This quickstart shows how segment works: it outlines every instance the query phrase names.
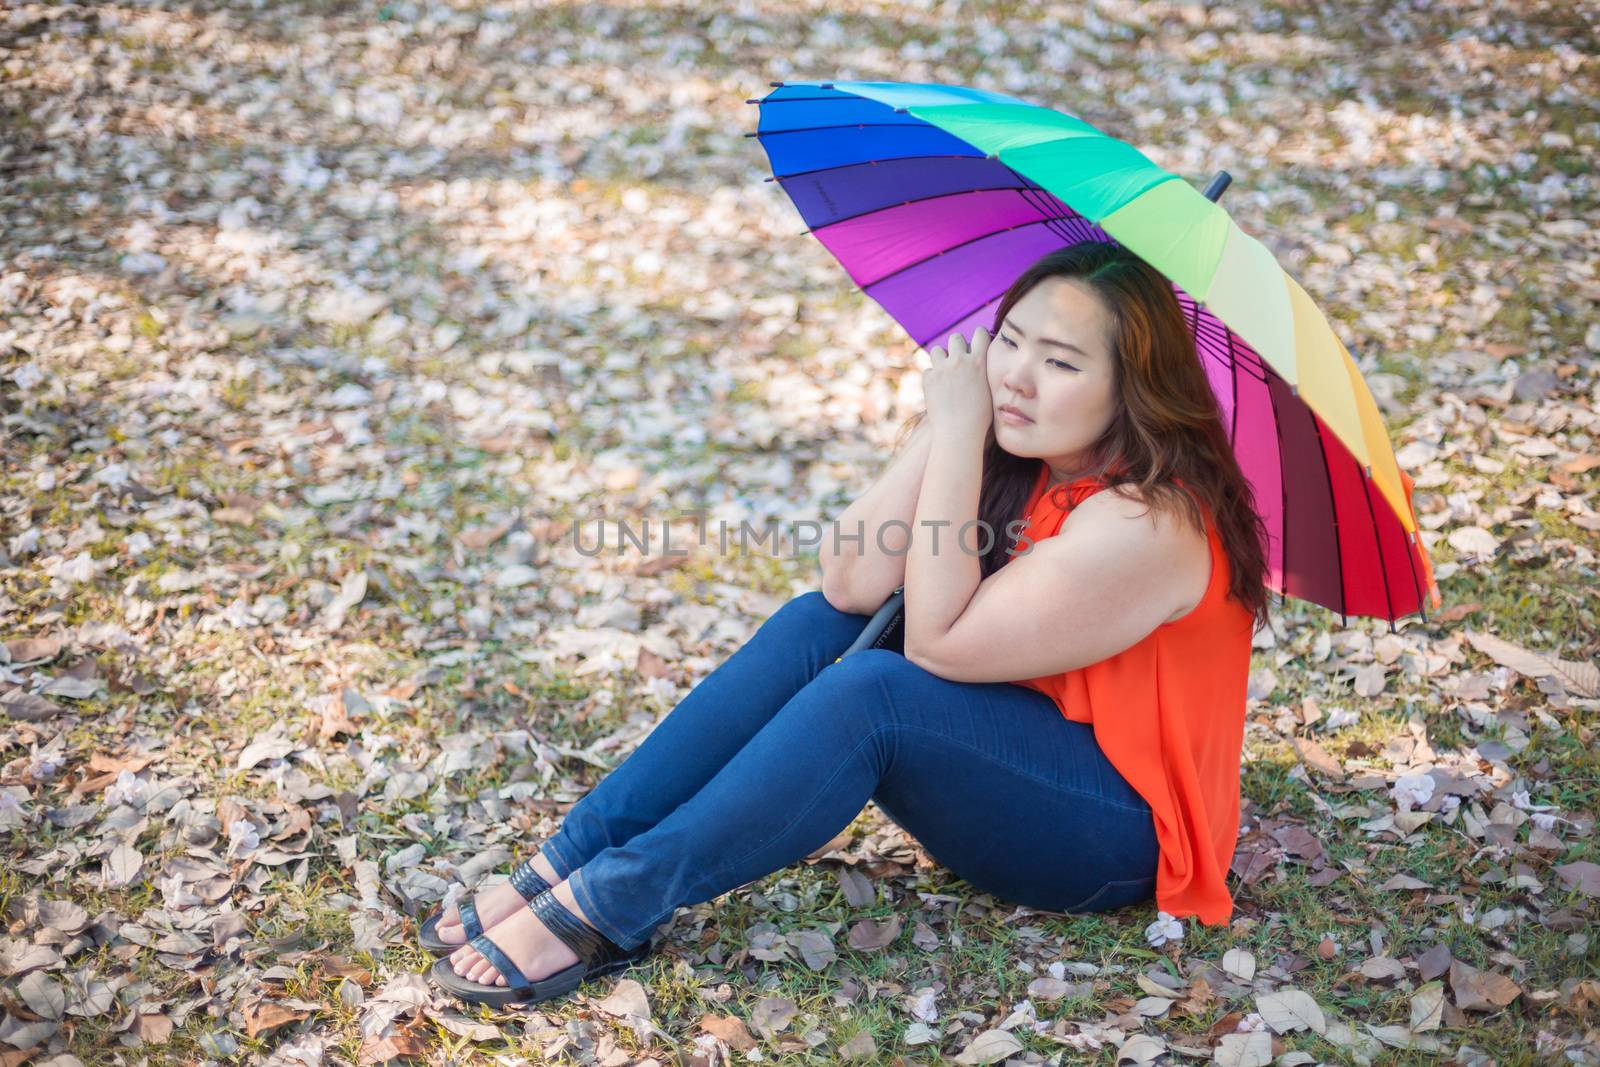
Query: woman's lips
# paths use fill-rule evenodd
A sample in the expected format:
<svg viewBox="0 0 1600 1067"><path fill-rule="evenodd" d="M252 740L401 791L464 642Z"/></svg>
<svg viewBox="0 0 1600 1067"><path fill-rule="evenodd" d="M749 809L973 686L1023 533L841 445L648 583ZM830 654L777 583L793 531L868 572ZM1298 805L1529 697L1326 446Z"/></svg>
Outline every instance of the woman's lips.
<svg viewBox="0 0 1600 1067"><path fill-rule="evenodd" d="M1033 420L1021 415L1010 409L1004 408L1000 408L997 413L1001 419L1011 424L1020 425L1031 423Z"/></svg>

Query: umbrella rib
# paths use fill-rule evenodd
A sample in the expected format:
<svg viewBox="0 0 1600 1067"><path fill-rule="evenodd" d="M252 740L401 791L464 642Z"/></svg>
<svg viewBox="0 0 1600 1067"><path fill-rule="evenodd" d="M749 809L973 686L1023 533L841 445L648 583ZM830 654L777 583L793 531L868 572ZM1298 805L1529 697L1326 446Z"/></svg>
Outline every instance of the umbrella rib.
<svg viewBox="0 0 1600 1067"><path fill-rule="evenodd" d="M1405 531L1402 523L1402 530L1406 538L1406 558L1413 582L1413 588L1418 600L1418 609L1421 613L1425 624L1427 620L1426 609L1424 605L1425 597L1416 572L1415 553L1414 548L1419 543L1415 540L1416 534L1412 531Z"/></svg>
<svg viewBox="0 0 1600 1067"><path fill-rule="evenodd" d="M1394 626L1395 609L1387 578L1387 569L1384 556L1381 533L1377 524L1371 496L1373 484L1369 468L1364 472L1363 488L1378 554L1380 574L1382 578L1386 605L1390 623L1391 633L1396 632Z"/></svg>
<svg viewBox="0 0 1600 1067"><path fill-rule="evenodd" d="M1302 401L1302 405L1311 421L1321 455L1334 531L1335 560L1337 565L1340 602L1341 627L1347 627L1348 603L1349 598L1342 565L1342 555L1339 531L1339 517L1338 502L1333 489L1328 451L1321 427L1314 412Z"/></svg>
<svg viewBox="0 0 1600 1067"><path fill-rule="evenodd" d="M777 104L793 102L816 101L839 102L862 102L865 98L840 92L839 95L802 97L797 96L775 99L769 97L747 102L754 102L762 104Z"/></svg>
<svg viewBox="0 0 1600 1067"><path fill-rule="evenodd" d="M1407 531L1407 560L1413 580L1413 586L1418 598L1418 607L1424 623L1428 622L1426 607L1426 596L1420 585L1416 572L1415 557L1415 549L1420 548L1420 541L1414 531Z"/></svg>
<svg viewBox="0 0 1600 1067"><path fill-rule="evenodd" d="M913 122L893 122L847 123L809 127L794 128L781 130L765 130L747 131L744 136L761 138L769 136L805 132L817 132L830 130L901 127L913 127L937 130L942 133L946 131L921 120Z"/></svg>
<svg viewBox="0 0 1600 1067"><path fill-rule="evenodd" d="M1228 348L1228 357L1231 370L1230 377L1232 392L1232 405L1230 415L1230 425L1229 440L1231 446L1236 442L1239 404L1238 393L1238 379L1239 367L1237 359L1234 353L1234 337L1231 330L1226 330L1226 341Z"/></svg>
<svg viewBox="0 0 1600 1067"><path fill-rule="evenodd" d="M905 200L897 203L884 205L832 220L824 224L824 228L872 215L878 212L913 204L927 203L944 198L978 192L1026 191L1014 186L992 186L958 190ZM804 232L817 237L817 229L808 227ZM1074 213L1073 217L1082 218Z"/></svg>
<svg viewBox="0 0 1600 1067"><path fill-rule="evenodd" d="M1272 413L1278 446L1280 494L1280 524L1278 535L1280 546L1282 581L1279 592L1285 599L1290 595L1287 588L1289 575L1287 530L1288 526L1287 485L1283 461L1284 450L1283 433L1277 405L1269 389L1267 400L1267 406Z"/></svg>
<svg viewBox="0 0 1600 1067"><path fill-rule="evenodd" d="M932 261L951 252L976 242L1024 228L1043 225L1050 220L1041 219L1018 224L978 235L945 247L934 253L904 265L862 286L865 291L885 281L916 267Z"/></svg>
<svg viewBox="0 0 1600 1067"><path fill-rule="evenodd" d="M988 157L975 151L971 153L924 154L890 157L880 160L867 160L855 163L838 164L792 172L782 175L774 174L763 179L764 182L775 181L781 182L789 178L804 177L827 172L843 170L854 167L873 166L887 162L899 162L904 160L963 159L987 159Z"/></svg>
<svg viewBox="0 0 1600 1067"><path fill-rule="evenodd" d="M1035 192L1049 192L1039 187L1025 186L1017 189L1018 194L1035 209L1040 211L1047 225L1065 241L1072 235L1062 226L1052 225L1056 223L1064 223L1073 218L1082 218L1088 221L1085 217L1074 211L1053 194L1049 194L1070 212L1071 216L1061 216L1056 214L1053 207L1032 195Z"/></svg>
<svg viewBox="0 0 1600 1067"><path fill-rule="evenodd" d="M1231 368L1237 369L1241 367L1257 381L1266 383L1265 371L1258 373L1255 367L1247 360L1241 360L1241 354L1235 346L1236 335L1213 314L1210 320L1216 322L1221 329L1221 337L1228 349L1227 355L1223 356L1220 351L1213 352L1213 356ZM1180 308L1191 304L1195 310L1195 325L1192 330L1199 353L1201 335L1215 332L1208 328L1202 328L1207 321L1206 317L1200 314L1200 305L1173 283L1174 287L1180 294L1179 298ZM1235 399L1237 394L1235 384Z"/></svg>
<svg viewBox="0 0 1600 1067"><path fill-rule="evenodd" d="M929 337L938 338L943 334L944 330L949 329L983 307L996 297L990 296L979 303L975 305L958 317L952 320L945 326L939 330L932 333Z"/></svg>

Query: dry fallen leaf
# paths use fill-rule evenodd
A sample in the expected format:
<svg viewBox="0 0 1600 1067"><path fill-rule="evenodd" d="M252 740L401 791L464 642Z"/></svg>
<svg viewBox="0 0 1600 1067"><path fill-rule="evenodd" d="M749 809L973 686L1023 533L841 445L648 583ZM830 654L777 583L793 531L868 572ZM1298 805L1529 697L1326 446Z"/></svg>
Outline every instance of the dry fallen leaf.
<svg viewBox="0 0 1600 1067"><path fill-rule="evenodd" d="M263 999L246 1002L242 1010L244 1016L247 1036L253 1038L287 1024L306 1018L309 1013L305 1010L285 1006L275 1001Z"/></svg>
<svg viewBox="0 0 1600 1067"><path fill-rule="evenodd" d="M759 1032L770 1035L780 1032L786 1028L798 1012L798 1006L791 999L783 997L766 997L757 1003L750 1013L750 1024Z"/></svg>
<svg viewBox="0 0 1600 1067"><path fill-rule="evenodd" d="M63 646L63 640L58 636L38 638L26 638L5 642L5 648L9 655L9 662L14 666L44 663L54 659L60 652Z"/></svg>
<svg viewBox="0 0 1600 1067"><path fill-rule="evenodd" d="M799 950L802 960L810 970L821 972L837 959L837 953L831 936L824 930L812 928L788 934L791 943Z"/></svg>
<svg viewBox="0 0 1600 1067"><path fill-rule="evenodd" d="M1590 897L1600 896L1600 864L1586 860L1565 864L1557 865L1553 869L1564 885Z"/></svg>
<svg viewBox="0 0 1600 1067"><path fill-rule="evenodd" d="M59 985L40 971L32 971L23 977L17 987L17 991L30 1011L41 1018L54 1021L61 1018L66 1006L66 995Z"/></svg>
<svg viewBox="0 0 1600 1067"><path fill-rule="evenodd" d="M1522 991L1518 985L1508 977L1493 971L1480 970L1455 959L1450 965L1449 978L1451 990L1456 1007L1463 1011L1492 1011L1505 1006L1520 995Z"/></svg>
<svg viewBox="0 0 1600 1067"><path fill-rule="evenodd" d="M1440 1026L1444 1001L1444 988L1442 982L1436 980L1427 982L1418 988L1410 997L1410 1030L1417 1032L1436 1029Z"/></svg>
<svg viewBox="0 0 1600 1067"><path fill-rule="evenodd" d="M837 1053L845 1060L851 1061L871 1058L877 1054L877 1045L869 1030L860 1030L839 1048Z"/></svg>
<svg viewBox="0 0 1600 1067"><path fill-rule="evenodd" d="M992 1029L978 1034L954 1059L955 1063L967 1066L991 1064L1009 1057L1023 1049L1023 1043L1008 1031Z"/></svg>
<svg viewBox="0 0 1600 1067"><path fill-rule="evenodd" d="M649 1020L651 1016L651 1010L646 990L639 981L629 978L624 978L617 981L608 996L596 1002L595 1006L606 1013L616 1017L633 1016Z"/></svg>
<svg viewBox="0 0 1600 1067"><path fill-rule="evenodd" d="M358 1067L369 1067L400 1058L416 1058L424 1056L428 1050L428 1043L420 1036L408 1033L398 1033L378 1038L370 1038L362 1044L358 1057Z"/></svg>
<svg viewBox="0 0 1600 1067"><path fill-rule="evenodd" d="M1253 953L1249 949L1233 948L1225 952L1222 959L1222 966L1225 971L1243 981L1248 982L1253 978L1256 967L1256 961Z"/></svg>
<svg viewBox="0 0 1600 1067"><path fill-rule="evenodd" d="M1373 980L1398 980L1405 978L1405 969L1403 964L1391 957L1375 956L1364 961L1357 970L1364 976Z"/></svg>
<svg viewBox="0 0 1600 1067"><path fill-rule="evenodd" d="M1130 1035L1118 1049L1116 1061L1117 1065L1131 1064L1135 1067L1145 1067L1163 1062L1170 1050L1166 1040L1155 1035L1140 1033Z"/></svg>
<svg viewBox="0 0 1600 1067"><path fill-rule="evenodd" d="M877 891L872 881L860 872L850 867L840 867L836 874L842 894L849 905L857 908L874 906L877 902Z"/></svg>
<svg viewBox="0 0 1600 1067"><path fill-rule="evenodd" d="M1466 631L1463 636L1479 651L1504 666L1531 679L1556 678L1569 693L1588 698L1600 697L1600 669L1592 663L1562 660L1544 655L1489 634Z"/></svg>
<svg viewBox="0 0 1600 1067"><path fill-rule="evenodd" d="M1271 1035L1264 1031L1250 1031L1242 1033L1225 1034L1221 1037L1214 1051L1214 1062L1221 1067L1269 1067L1273 1062Z"/></svg>
<svg viewBox="0 0 1600 1067"><path fill-rule="evenodd" d="M1330 755L1322 745L1313 739L1297 737L1291 737L1290 742L1296 753L1305 765L1333 781L1342 782L1346 778L1340 763Z"/></svg>
<svg viewBox="0 0 1600 1067"><path fill-rule="evenodd" d="M104 866L107 886L115 887L127 886L137 877L143 866L143 857L133 845L125 842L119 844L105 857Z"/></svg>
<svg viewBox="0 0 1600 1067"><path fill-rule="evenodd" d="M848 937L848 944L857 951L868 952L880 950L892 943L901 931L902 920L899 914L894 914L882 923L864 919L852 924Z"/></svg>
<svg viewBox="0 0 1600 1067"><path fill-rule="evenodd" d="M707 1013L701 1016L697 1026L703 1031L713 1035L724 1042L735 1051L746 1051L756 1046L757 1042L749 1032L742 1020L733 1015L716 1015Z"/></svg>
<svg viewBox="0 0 1600 1067"><path fill-rule="evenodd" d="M1284 989L1276 992L1260 994L1256 997L1257 1010L1265 1021L1279 1034L1307 1028L1320 1034L1326 1031L1326 1023L1324 1013L1311 995L1302 990Z"/></svg>

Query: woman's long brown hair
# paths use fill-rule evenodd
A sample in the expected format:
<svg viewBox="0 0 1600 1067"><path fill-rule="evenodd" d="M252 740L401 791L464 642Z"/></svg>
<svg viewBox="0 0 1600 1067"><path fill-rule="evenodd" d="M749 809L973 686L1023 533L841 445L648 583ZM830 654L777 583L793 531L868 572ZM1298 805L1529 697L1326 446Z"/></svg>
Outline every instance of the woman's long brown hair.
<svg viewBox="0 0 1600 1067"><path fill-rule="evenodd" d="M1264 625L1269 603L1265 586L1267 530L1255 507L1251 488L1232 451L1216 400L1168 277L1122 246L1089 240L1046 254L1024 271L1001 298L990 333L992 337L1016 302L1044 278L1072 278L1096 292L1110 313L1117 412L1107 429L1090 447L1091 465L1085 474L1100 477L1108 487L1130 485L1147 507L1181 512L1196 530L1205 531L1195 500L1174 481L1179 478L1211 512L1230 564L1230 594ZM997 443L992 422L985 440L978 518L998 532L1020 517L1038 475L1040 459L1010 454ZM1013 558L1007 551L1015 542L996 535L992 549L979 561L985 578ZM927 414L915 414L902 431L901 443Z"/></svg>

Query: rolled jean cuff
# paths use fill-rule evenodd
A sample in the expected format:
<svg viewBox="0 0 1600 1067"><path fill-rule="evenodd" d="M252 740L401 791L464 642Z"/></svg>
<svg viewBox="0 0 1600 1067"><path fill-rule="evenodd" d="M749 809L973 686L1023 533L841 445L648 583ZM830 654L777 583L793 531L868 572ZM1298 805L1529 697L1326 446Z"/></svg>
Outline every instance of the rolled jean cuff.
<svg viewBox="0 0 1600 1067"><path fill-rule="evenodd" d="M580 867L567 878L566 882L589 924L625 950L631 950L650 940L651 931L647 930L642 937L619 927L608 919L599 909L584 880L584 870Z"/></svg>
<svg viewBox="0 0 1600 1067"><path fill-rule="evenodd" d="M559 843L560 832L543 842L539 851L551 865L560 880L569 879L578 865L573 863L568 860Z"/></svg>

